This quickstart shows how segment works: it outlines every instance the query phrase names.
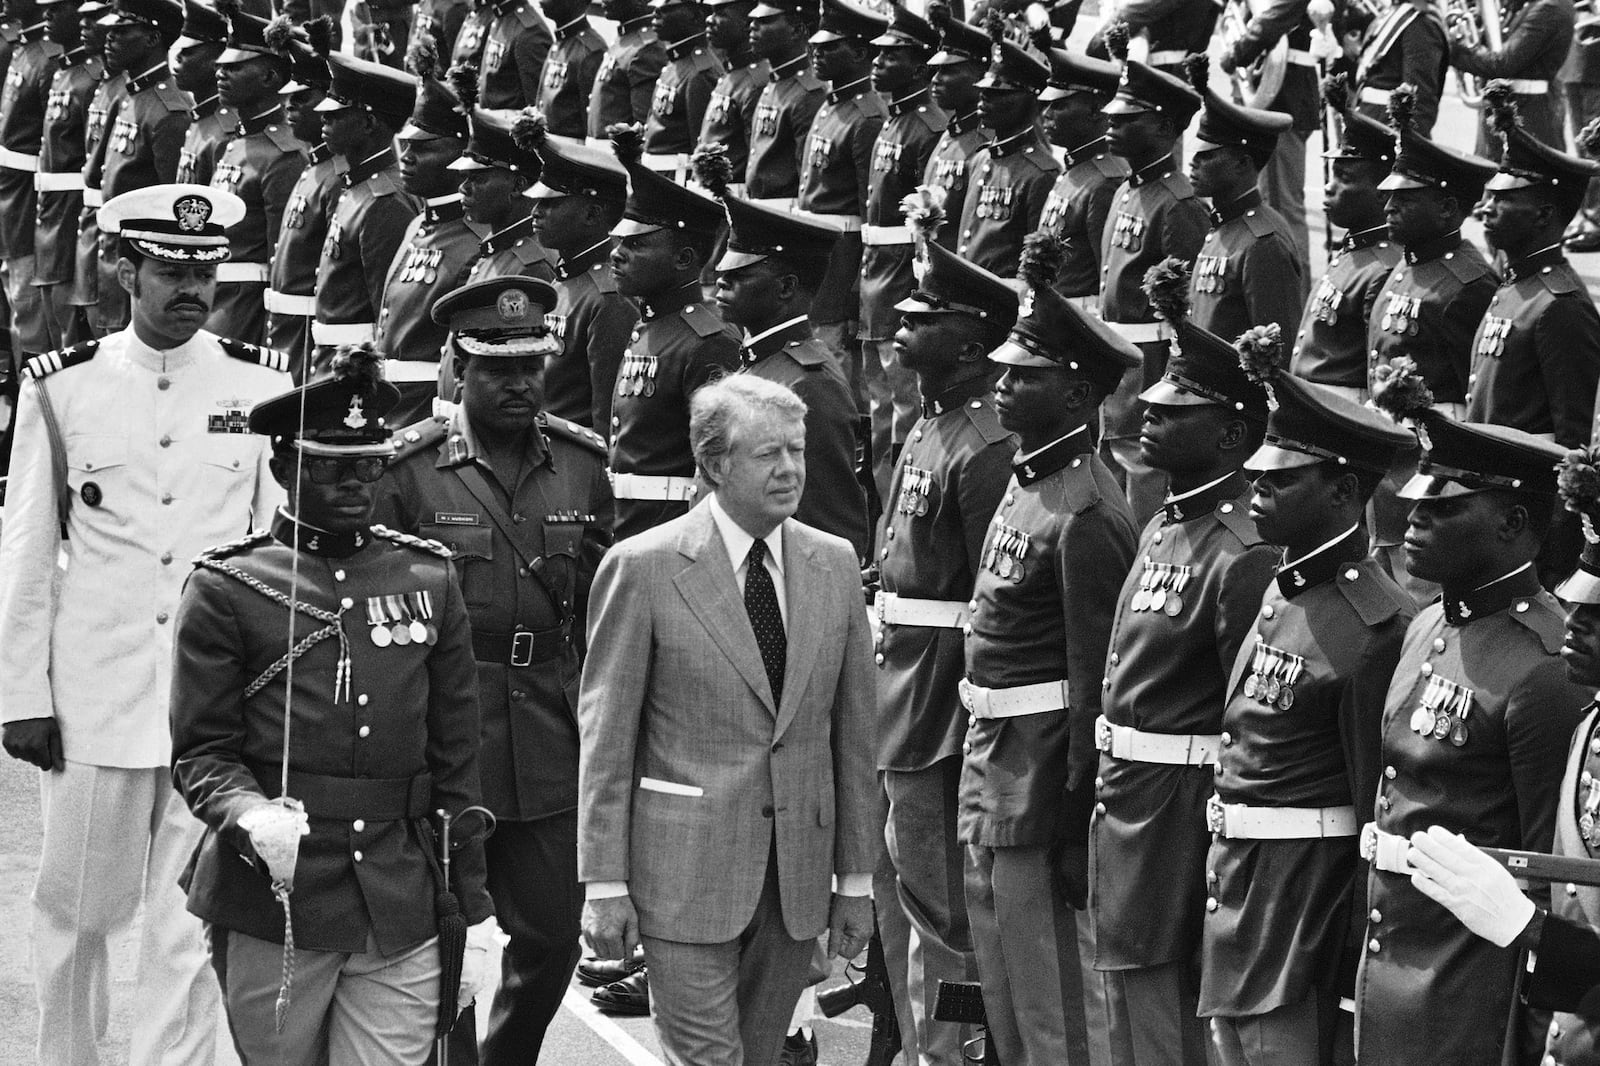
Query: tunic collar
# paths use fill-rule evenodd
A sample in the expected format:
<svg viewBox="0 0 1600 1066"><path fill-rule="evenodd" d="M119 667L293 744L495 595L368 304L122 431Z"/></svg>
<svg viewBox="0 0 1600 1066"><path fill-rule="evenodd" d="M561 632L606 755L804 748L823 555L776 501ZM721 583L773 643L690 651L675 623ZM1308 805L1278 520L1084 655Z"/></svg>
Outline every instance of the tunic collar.
<svg viewBox="0 0 1600 1066"><path fill-rule="evenodd" d="M986 146L992 158L1002 158L1019 152L1033 143L1035 136L1035 129L1030 126L1009 136L991 141Z"/></svg>
<svg viewBox="0 0 1600 1066"><path fill-rule="evenodd" d="M482 462L486 469L489 464L482 458L483 454L473 432L463 404L456 404L450 416L447 434L436 463L437 468L447 468L475 461ZM530 432L527 453L534 467L551 461L551 455L543 432L544 416L540 414Z"/></svg>
<svg viewBox="0 0 1600 1066"><path fill-rule="evenodd" d="M557 27L554 32L557 40L567 40L577 36L582 33L584 29L588 27L589 23L587 15L581 15L574 19Z"/></svg>
<svg viewBox="0 0 1600 1066"><path fill-rule="evenodd" d="M1211 514L1221 501L1237 499L1245 490L1246 480L1242 473L1234 471L1206 484L1180 494L1168 496L1163 505L1163 515L1168 523L1179 523Z"/></svg>
<svg viewBox="0 0 1600 1066"><path fill-rule="evenodd" d="M1367 541L1358 523L1311 552L1283 565L1277 572L1276 583L1282 595L1291 600L1308 590L1333 579L1343 564L1360 560L1366 556L1368 549Z"/></svg>
<svg viewBox="0 0 1600 1066"><path fill-rule="evenodd" d="M740 356L742 366L751 366L794 342L808 339L813 335L807 315L802 314L779 323L748 338L741 347Z"/></svg>
<svg viewBox="0 0 1600 1066"><path fill-rule="evenodd" d="M577 254L570 259L560 259L557 265L556 273L558 280L566 280L585 273L609 259L611 239L607 237Z"/></svg>
<svg viewBox="0 0 1600 1066"><path fill-rule="evenodd" d="M890 101L887 106L890 116L898 116L924 105L930 97L930 91L926 86L916 91L903 97Z"/></svg>
<svg viewBox="0 0 1600 1066"><path fill-rule="evenodd" d="M1127 179L1130 187L1138 187L1149 182L1161 180L1170 175L1175 169L1173 158L1170 154L1135 171Z"/></svg>
<svg viewBox="0 0 1600 1066"><path fill-rule="evenodd" d="M676 60L692 54L698 49L703 49L707 42L707 36L704 32L667 45L666 50L670 60Z"/></svg>
<svg viewBox="0 0 1600 1066"><path fill-rule="evenodd" d="M870 90L870 77L863 77L856 80L831 89L827 95L828 103L836 105L856 98L863 95Z"/></svg>
<svg viewBox="0 0 1600 1066"><path fill-rule="evenodd" d="M1214 229L1259 207L1263 201L1259 190L1252 188L1242 195L1232 200L1215 206L1209 215Z"/></svg>
<svg viewBox="0 0 1600 1066"><path fill-rule="evenodd" d="M801 55L780 64L773 65L769 76L771 81L775 83L798 75L809 61L809 56L803 53Z"/></svg>
<svg viewBox="0 0 1600 1066"><path fill-rule="evenodd" d="M1366 248L1380 243L1387 242L1389 238L1388 228L1386 224L1358 231L1352 231L1347 233L1341 246L1343 250L1350 251Z"/></svg>
<svg viewBox="0 0 1600 1066"><path fill-rule="evenodd" d="M137 94L150 87L169 81L171 76L169 66L163 62L139 75L126 77L126 88L130 95Z"/></svg>
<svg viewBox="0 0 1600 1066"><path fill-rule="evenodd" d="M346 188L353 188L379 173L397 166L397 155L391 146L350 167L343 179Z"/></svg>
<svg viewBox="0 0 1600 1066"><path fill-rule="evenodd" d="M1444 588L1442 596L1445 617L1448 624L1459 627L1503 611L1517 604L1519 610L1525 610L1527 602L1540 591L1541 586L1532 563L1528 562L1504 575L1465 593Z"/></svg>
<svg viewBox="0 0 1600 1066"><path fill-rule="evenodd" d="M266 110L254 116L248 117L241 117L237 125L237 133L242 136L246 136L259 133L271 125L282 124L285 120L285 111L282 104L275 104Z"/></svg>
<svg viewBox="0 0 1600 1066"><path fill-rule="evenodd" d="M695 280L661 294L649 300L641 299L639 303L642 319L646 321L657 319L700 301L702 295L699 281Z"/></svg>
<svg viewBox="0 0 1600 1066"><path fill-rule="evenodd" d="M464 207L462 195L458 193L447 196L428 198L425 203L423 227L430 228L446 222L456 221L464 217Z"/></svg>
<svg viewBox="0 0 1600 1066"><path fill-rule="evenodd" d="M480 245L480 256L487 257L515 245L516 241L532 235L532 217L528 214L514 223L496 232Z"/></svg>
<svg viewBox="0 0 1600 1066"><path fill-rule="evenodd" d="M1107 153L1108 142L1106 137L1100 137L1077 148L1063 151L1063 164L1069 168L1081 163L1088 162Z"/></svg>
<svg viewBox="0 0 1600 1066"><path fill-rule="evenodd" d="M1405 259L1408 264L1417 264L1439 259L1447 253L1455 251L1462 243L1459 228L1438 237L1427 240L1415 246L1408 246L1405 250Z"/></svg>
<svg viewBox="0 0 1600 1066"><path fill-rule="evenodd" d="M993 380L985 375L954 384L932 398L923 398L921 402L921 413L923 417L929 418L963 408L969 400L975 400L991 393L993 389Z"/></svg>
<svg viewBox="0 0 1600 1066"><path fill-rule="evenodd" d="M220 108L220 94L214 94L202 100L197 101L192 110L194 120L206 118L218 112Z"/></svg>
<svg viewBox="0 0 1600 1066"><path fill-rule="evenodd" d="M654 17L653 12L620 23L619 28L621 36L631 33L641 33L648 28Z"/></svg>
<svg viewBox="0 0 1600 1066"><path fill-rule="evenodd" d="M1013 459L1013 470L1019 484L1025 486L1043 479L1065 468L1080 457L1092 452L1094 443L1086 425L1081 426L1042 448L1027 455L1020 455Z"/></svg>
<svg viewBox="0 0 1600 1066"><path fill-rule="evenodd" d="M1545 269L1559 265L1563 265L1567 262L1560 242L1533 252L1521 259L1506 265L1506 281L1511 282L1534 276Z"/></svg>
<svg viewBox="0 0 1600 1066"><path fill-rule="evenodd" d="M282 544L315 556L342 559L353 555L372 542L373 537L369 529L361 529L346 533L335 533L298 521L281 507L274 516L271 528L271 535Z"/></svg>
<svg viewBox="0 0 1600 1066"><path fill-rule="evenodd" d="M953 134L959 135L978 128L980 124L979 112L975 109L965 114L954 116L950 119L947 129Z"/></svg>
<svg viewBox="0 0 1600 1066"><path fill-rule="evenodd" d="M316 145L311 148L309 154L309 163L313 165L328 161L334 157L332 150L324 142Z"/></svg>

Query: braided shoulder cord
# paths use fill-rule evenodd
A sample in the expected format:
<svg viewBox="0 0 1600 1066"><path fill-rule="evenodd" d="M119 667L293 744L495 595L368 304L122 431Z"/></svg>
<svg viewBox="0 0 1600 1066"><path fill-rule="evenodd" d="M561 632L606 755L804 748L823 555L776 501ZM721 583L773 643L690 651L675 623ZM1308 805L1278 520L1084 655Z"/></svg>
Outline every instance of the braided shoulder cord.
<svg viewBox="0 0 1600 1066"><path fill-rule="evenodd" d="M327 624L303 638L246 687L243 695L246 700L252 697L294 661L321 641L337 636L340 643L340 653L334 684L334 698L337 703L342 693L348 700L351 674L348 639L342 628L343 607L335 613L305 603L292 600L289 596L236 567L204 557L196 561L198 565L230 577L280 605Z"/></svg>

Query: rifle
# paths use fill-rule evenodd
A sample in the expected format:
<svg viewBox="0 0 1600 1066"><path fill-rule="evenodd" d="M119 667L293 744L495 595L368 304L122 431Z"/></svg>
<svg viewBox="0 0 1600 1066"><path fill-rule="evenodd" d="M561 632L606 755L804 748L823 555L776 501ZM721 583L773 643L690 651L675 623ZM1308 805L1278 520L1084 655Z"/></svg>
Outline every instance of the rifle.
<svg viewBox="0 0 1600 1066"><path fill-rule="evenodd" d="M963 1046L963 1060L971 1066L999 1066L998 1056L986 1033L987 1018L980 984L976 982L957 982L940 980L933 1015L935 1020L949 1022L976 1027L979 1031L977 1035ZM982 1051L973 1050L981 1043Z"/></svg>
<svg viewBox="0 0 1600 1066"><path fill-rule="evenodd" d="M873 1016L871 1041L865 1066L889 1066L902 1049L902 1036L898 1023L880 934L875 930L870 940L865 964L848 963L846 969L847 979L851 971L861 974L859 980L851 979L849 984L820 993L817 998L818 1007L825 1018L833 1018L857 1006L865 1006Z"/></svg>

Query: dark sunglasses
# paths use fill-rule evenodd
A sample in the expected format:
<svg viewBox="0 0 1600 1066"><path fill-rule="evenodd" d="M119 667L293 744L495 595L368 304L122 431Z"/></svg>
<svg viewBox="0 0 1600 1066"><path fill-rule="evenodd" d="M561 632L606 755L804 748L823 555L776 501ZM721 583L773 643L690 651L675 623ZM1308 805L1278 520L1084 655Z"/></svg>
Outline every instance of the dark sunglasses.
<svg viewBox="0 0 1600 1066"><path fill-rule="evenodd" d="M389 460L380 456L349 459L331 457L305 457L302 461L304 472L312 483L325 486L335 484L342 480L347 473L352 473L359 482L371 484L379 480L388 466Z"/></svg>

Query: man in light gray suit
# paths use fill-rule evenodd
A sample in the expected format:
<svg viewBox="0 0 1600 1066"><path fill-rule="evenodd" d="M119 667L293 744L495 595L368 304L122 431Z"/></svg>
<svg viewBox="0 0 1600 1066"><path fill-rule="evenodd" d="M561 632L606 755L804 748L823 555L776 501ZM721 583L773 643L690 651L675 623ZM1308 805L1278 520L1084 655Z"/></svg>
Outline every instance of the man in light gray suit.
<svg viewBox="0 0 1600 1066"><path fill-rule="evenodd" d="M873 929L870 886L882 839L873 764L874 693L868 625L854 550L846 541L792 520L805 483L805 406L787 387L741 374L704 386L691 401L691 442L702 482L712 490L689 513L618 544L605 559L594 582L580 704L579 874L586 885L584 936L600 957L625 959L641 941L648 961L656 1026L666 1058L675 1066L774 1066L806 974L814 940L827 928L830 954L859 955Z"/></svg>

